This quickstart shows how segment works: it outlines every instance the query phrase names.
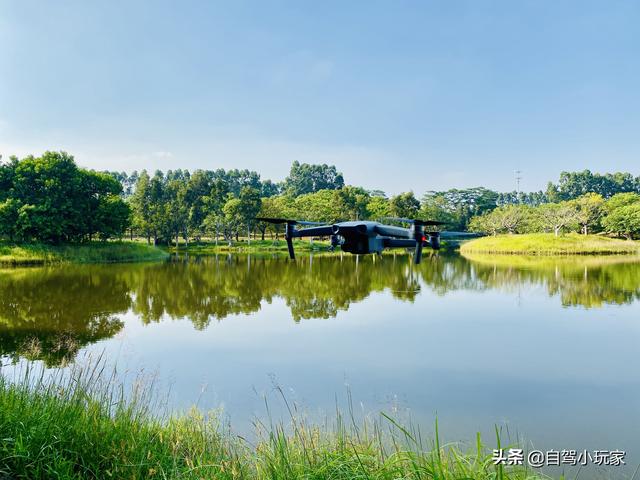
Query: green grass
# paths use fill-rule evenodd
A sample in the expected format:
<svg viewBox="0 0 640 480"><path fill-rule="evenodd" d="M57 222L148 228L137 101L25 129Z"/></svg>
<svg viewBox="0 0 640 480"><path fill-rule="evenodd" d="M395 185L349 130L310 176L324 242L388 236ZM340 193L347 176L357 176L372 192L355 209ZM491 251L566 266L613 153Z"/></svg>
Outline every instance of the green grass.
<svg viewBox="0 0 640 480"><path fill-rule="evenodd" d="M94 242L83 244L53 245L39 244L24 244L16 245L4 243L0 243L0 265L36 265L66 263L102 263L135 262L158 260L167 258L169 254L158 248L142 243L122 241L124 242Z"/></svg>
<svg viewBox="0 0 640 480"><path fill-rule="evenodd" d="M197 255L203 255L221 253L263 253L288 254L287 244L284 239L278 240L252 240L249 244L246 239L239 241L233 241L230 246L226 241L219 241L217 245L213 242L209 241L204 242L190 243L187 250L186 243L180 243L178 247L172 246L168 250L173 253L187 253ZM328 252L329 242L316 240L311 243L307 240L294 240L295 253L324 252Z"/></svg>
<svg viewBox="0 0 640 480"><path fill-rule="evenodd" d="M313 425L301 420L295 407L286 403L291 413L291 424L256 421L256 441L249 442L232 433L231 429L219 423L216 415L205 415L195 409L184 415L159 417L151 412L152 396L144 386L126 394L122 386L116 383L114 374L106 375L101 367L86 369L75 367L69 375L47 380L33 369L12 382L0 377L0 478L23 479L244 479L331 479L335 480L370 479L382 480L403 479L492 479L542 479L542 474L520 467L495 467L491 460L491 454L478 435L473 446L466 449L454 444L441 445L437 430L433 441L424 442L419 432L383 414L375 422L357 423L352 416L343 417L339 412L333 421L321 425Z"/></svg>
<svg viewBox="0 0 640 480"><path fill-rule="evenodd" d="M463 254L472 253L487 253L541 255L603 254L640 254L640 242L623 240L594 235L582 235L574 233L563 235L557 237L552 234L542 234L501 235L480 238L462 244L459 251Z"/></svg>

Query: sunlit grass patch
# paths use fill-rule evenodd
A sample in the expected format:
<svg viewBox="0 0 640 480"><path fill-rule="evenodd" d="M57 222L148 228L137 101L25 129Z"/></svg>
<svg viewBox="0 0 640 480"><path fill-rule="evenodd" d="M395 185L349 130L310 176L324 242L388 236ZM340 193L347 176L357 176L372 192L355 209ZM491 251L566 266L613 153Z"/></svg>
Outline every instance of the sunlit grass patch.
<svg viewBox="0 0 640 480"><path fill-rule="evenodd" d="M541 234L523 234L490 236L477 239L464 243L460 248L461 253L492 253L515 254L544 255L598 254L640 254L640 243L635 241L616 239L598 235L584 235L573 233L556 236L552 234L539 233Z"/></svg>

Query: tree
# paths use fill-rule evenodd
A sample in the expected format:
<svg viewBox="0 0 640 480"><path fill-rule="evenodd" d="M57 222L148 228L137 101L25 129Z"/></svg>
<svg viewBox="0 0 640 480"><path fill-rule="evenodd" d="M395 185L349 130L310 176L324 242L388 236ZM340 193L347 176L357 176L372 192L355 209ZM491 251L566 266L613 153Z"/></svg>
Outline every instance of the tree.
<svg viewBox="0 0 640 480"><path fill-rule="evenodd" d="M11 241L13 241L17 234L17 225L19 216L20 202L12 198L10 198L0 203L0 236L6 236Z"/></svg>
<svg viewBox="0 0 640 480"><path fill-rule="evenodd" d="M113 195L109 195L102 198L99 203L95 213L95 223L96 231L101 240L106 240L110 238L120 238L126 230L129 225L131 212L129 205L124 202L118 197Z"/></svg>
<svg viewBox="0 0 640 480"><path fill-rule="evenodd" d="M342 174L338 172L335 166L331 166L324 164L320 165L301 163L294 161L290 170L289 176L284 180L282 190L286 193L294 197L305 194L312 193L322 190L336 190L344 187L344 180Z"/></svg>
<svg viewBox="0 0 640 480"><path fill-rule="evenodd" d="M420 202L415 198L414 193L410 191L392 197L390 201L390 210L392 215L398 217L417 218L420 207Z"/></svg>
<svg viewBox="0 0 640 480"><path fill-rule="evenodd" d="M440 195L431 196L426 194L421 204L420 213L419 212L420 217L424 219L441 221L450 224L456 225L460 222L455 216L450 205L448 205L446 198Z"/></svg>
<svg viewBox="0 0 640 480"><path fill-rule="evenodd" d="M623 236L629 240L640 234L640 202L625 205L615 209L601 221L607 232L615 234L619 236Z"/></svg>
<svg viewBox="0 0 640 480"><path fill-rule="evenodd" d="M577 224L578 220L578 213L575 205L569 202L560 202L541 205L536 211L543 226L547 226L553 231L556 238L563 229Z"/></svg>
<svg viewBox="0 0 640 480"><path fill-rule="evenodd" d="M305 194L294 199L293 204L293 208L290 212L294 218L299 219L331 223L344 220L345 213L338 191L334 190L321 190L317 192Z"/></svg>
<svg viewBox="0 0 640 480"><path fill-rule="evenodd" d="M584 170L580 172L562 172L557 186L550 183L548 193L556 193L549 201L564 200L572 200L588 193L595 193L599 194L604 198L609 198L618 193L631 192L640 192L640 182L638 178L634 178L632 174L624 172L609 173L603 174L593 173L589 170Z"/></svg>
<svg viewBox="0 0 640 480"><path fill-rule="evenodd" d="M631 239L640 232L639 224L640 218L640 195L633 193L621 193L615 195L607 201L604 207L607 213L602 220L602 225L606 232Z"/></svg>
<svg viewBox="0 0 640 480"><path fill-rule="evenodd" d="M255 226L257 222L255 218L260 213L262 201L260 194L260 190L250 187L242 187L239 198L241 209L242 224L246 226L248 235L250 236L251 229Z"/></svg>
<svg viewBox="0 0 640 480"><path fill-rule="evenodd" d="M132 212L132 225L147 238L147 242L150 243L150 238L153 232L152 217L151 194L150 177L145 169L140 174L136 183L135 190L130 200Z"/></svg>
<svg viewBox="0 0 640 480"><path fill-rule="evenodd" d="M230 243L234 235L238 241L239 230L243 220L243 210L241 202L239 198L232 196L231 195L223 207L224 221L224 227L223 232L225 239Z"/></svg>
<svg viewBox="0 0 640 480"><path fill-rule="evenodd" d="M453 228L460 229L466 229L470 219L474 216L480 215L485 212L493 210L497 205L498 193L483 187L475 187L467 189L451 189L447 191L437 192L432 191L425 194L423 198L423 207L426 211L438 209L442 218L447 218Z"/></svg>
<svg viewBox="0 0 640 480"><path fill-rule="evenodd" d="M367 206L371 198L368 192L364 189L360 187L349 186L345 186L337 191L337 196L341 204L341 209L343 212L343 218L351 220L359 220L366 219L368 214L367 210Z"/></svg>
<svg viewBox="0 0 640 480"><path fill-rule="evenodd" d="M584 195L583 195L572 201L576 209L576 219L581 228L582 234L587 235L590 229L597 228L597 227L604 212L604 199L600 194L594 193L589 193Z"/></svg>
<svg viewBox="0 0 640 480"><path fill-rule="evenodd" d="M367 211L367 218L375 220L385 217L391 216L391 209L389 201L386 197L382 196L372 196L366 207Z"/></svg>
<svg viewBox="0 0 640 480"><path fill-rule="evenodd" d="M486 212L482 215L473 217L469 223L469 227L472 231L489 233L493 235L500 233L510 233L508 234L520 233L523 227L529 220L531 215L529 206L524 205L508 205L499 207L490 212Z"/></svg>
<svg viewBox="0 0 640 480"><path fill-rule="evenodd" d="M161 236L171 236L171 229L167 218L168 212L166 206L165 180L164 175L159 169L150 180L149 193L149 210L150 226L154 241L154 245L157 245L158 241Z"/></svg>
<svg viewBox="0 0 640 480"><path fill-rule="evenodd" d="M2 207L0 232L10 238L20 241L37 241L55 243L90 240L95 233L104 238L122 235L122 222L115 218L111 224L107 218L98 223L97 218L101 208L108 203L110 207L125 211L126 207L120 196L122 192L121 184L110 175L77 168L72 156L64 152L46 152L40 157L29 156L21 160L14 157L8 164L2 164L0 171L0 183L3 187L0 197Z"/></svg>
<svg viewBox="0 0 640 480"><path fill-rule="evenodd" d="M625 206L634 204L640 202L640 195L635 193L621 193L615 195L608 200L605 205L606 211L610 213L618 208Z"/></svg>

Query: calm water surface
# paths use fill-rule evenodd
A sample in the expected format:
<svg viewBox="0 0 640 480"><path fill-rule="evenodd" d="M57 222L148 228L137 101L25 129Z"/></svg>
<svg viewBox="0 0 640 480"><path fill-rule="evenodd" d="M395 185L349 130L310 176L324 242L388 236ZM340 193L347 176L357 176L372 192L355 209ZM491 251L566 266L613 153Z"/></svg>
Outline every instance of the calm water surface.
<svg viewBox="0 0 640 480"><path fill-rule="evenodd" d="M429 433L436 415L447 440L472 440L477 430L489 436L495 424L542 449L624 449L634 468L640 461L640 374L638 367L640 339L640 259L626 257L547 259L443 256L428 258L416 269L407 256L306 258L291 262L286 259L225 256L179 259L163 264L87 266L0 270L0 353L6 374L28 359L41 361L51 369L100 353L126 371L154 372L160 384L169 388L170 406L180 410L197 402L202 409L222 407L237 431L248 431L254 416L265 416L264 397L279 411L275 385L312 416L331 415L337 402L343 406L350 391L357 409L366 414L385 410L418 423Z"/></svg>

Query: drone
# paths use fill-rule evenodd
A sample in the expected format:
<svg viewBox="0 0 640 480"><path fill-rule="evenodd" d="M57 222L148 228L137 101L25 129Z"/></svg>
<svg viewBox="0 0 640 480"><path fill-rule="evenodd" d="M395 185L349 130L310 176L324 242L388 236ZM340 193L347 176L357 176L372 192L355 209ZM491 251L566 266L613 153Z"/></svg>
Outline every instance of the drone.
<svg viewBox="0 0 640 480"><path fill-rule="evenodd" d="M256 217L257 221L285 225L285 237L288 248L289 257L295 261L295 254L293 244L293 238L312 237L330 237L330 250L334 250L338 246L345 252L356 254L380 254L385 248L414 248L413 263L420 264L423 246L428 246L435 250L439 250L442 238L457 238L477 235L466 232L432 231L425 231L425 227L434 227L447 224L439 221L389 217L384 220L409 224L410 228L405 228L381 223L376 221L346 221L329 224L325 223L277 218ZM296 229L296 224L307 228Z"/></svg>

